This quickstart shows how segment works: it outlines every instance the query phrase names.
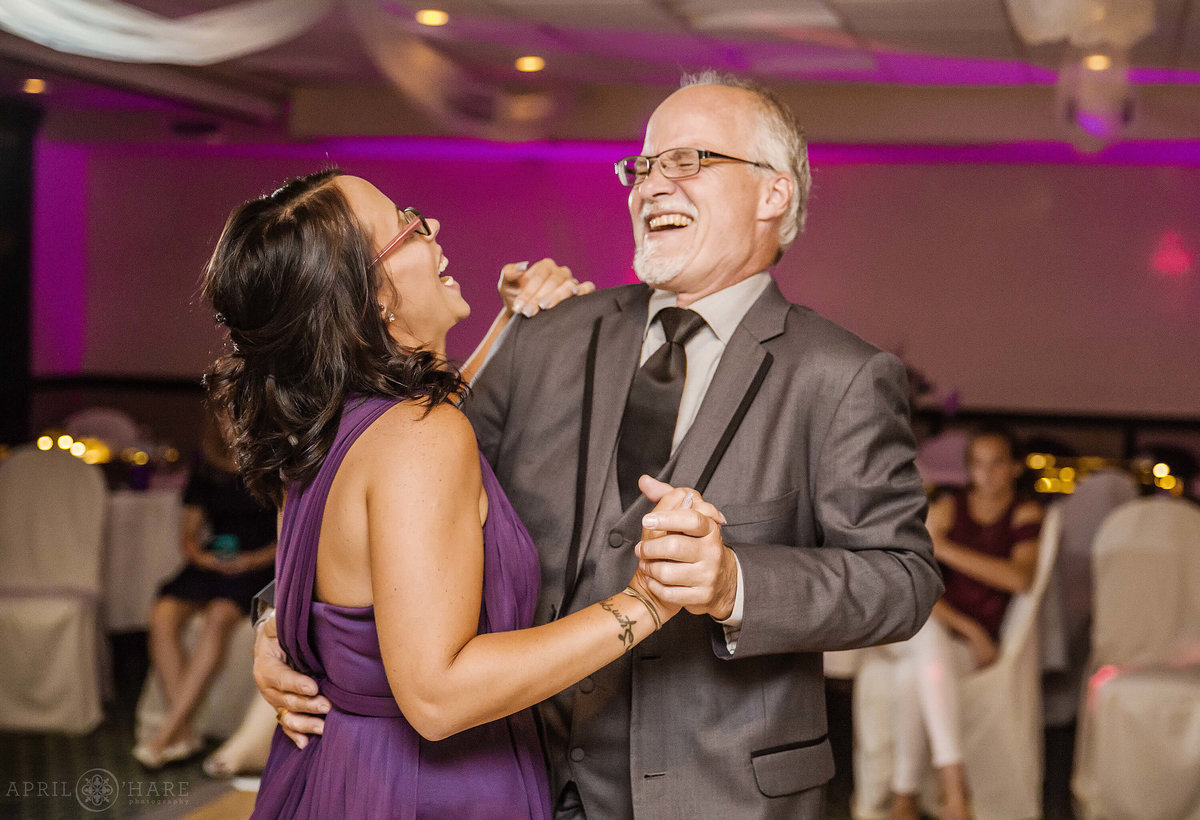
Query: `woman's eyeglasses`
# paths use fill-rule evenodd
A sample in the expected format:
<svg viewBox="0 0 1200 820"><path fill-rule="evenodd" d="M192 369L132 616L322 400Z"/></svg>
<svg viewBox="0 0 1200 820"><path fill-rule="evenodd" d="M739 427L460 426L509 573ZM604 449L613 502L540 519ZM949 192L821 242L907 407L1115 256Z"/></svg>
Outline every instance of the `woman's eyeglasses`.
<svg viewBox="0 0 1200 820"><path fill-rule="evenodd" d="M371 267L376 264L409 236L414 233L424 236L431 236L432 232L424 217L414 208L409 207L398 210L406 224L396 236L387 243L371 262Z"/></svg>

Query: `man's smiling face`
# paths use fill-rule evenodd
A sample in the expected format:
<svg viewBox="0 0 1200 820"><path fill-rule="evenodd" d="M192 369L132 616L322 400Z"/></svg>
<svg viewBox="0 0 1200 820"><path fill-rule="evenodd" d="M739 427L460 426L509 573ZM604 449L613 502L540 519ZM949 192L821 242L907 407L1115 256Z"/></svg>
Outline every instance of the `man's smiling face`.
<svg viewBox="0 0 1200 820"><path fill-rule="evenodd" d="M767 267L775 253L765 251L775 227L764 222L764 203L772 174L745 163L716 162L703 166L696 175L674 180L664 177L656 162L648 176L630 190L629 205L636 246L634 269L645 283L691 297L688 302L733 284ZM696 148L760 162L756 137L761 116L752 93L742 89L715 85L696 85L678 90L659 106L648 123L642 153L650 157L675 148Z"/></svg>

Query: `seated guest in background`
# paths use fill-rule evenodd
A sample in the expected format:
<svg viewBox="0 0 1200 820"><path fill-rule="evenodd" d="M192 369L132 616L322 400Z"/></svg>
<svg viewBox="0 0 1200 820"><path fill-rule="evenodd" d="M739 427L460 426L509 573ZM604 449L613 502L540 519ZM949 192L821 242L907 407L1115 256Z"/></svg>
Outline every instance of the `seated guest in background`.
<svg viewBox="0 0 1200 820"><path fill-rule="evenodd" d="M195 755L203 746L190 721L222 663L231 631L248 616L254 593L273 578L276 532L276 512L252 498L237 470L222 422L209 413L207 417L201 452L184 493L180 544L187 563L180 573L162 585L149 617L149 647L152 670L161 688L166 715L153 736L134 747L133 756L150 770ZM201 631L190 653L184 648L184 630L196 613L202 616Z"/></svg>
<svg viewBox="0 0 1200 820"><path fill-rule="evenodd" d="M997 427L978 430L969 440L966 456L969 486L964 490L944 494L931 504L927 524L945 581L945 592L925 626L911 640L883 648L894 663L894 702L893 820L919 818L917 795L927 736L942 792L942 818L958 820L972 816L965 785L958 718L957 675L992 664L996 657L1000 628L1011 594L1029 590L1035 574L1042 509L1036 501L1022 499L1016 489L1024 468L1011 433Z"/></svg>

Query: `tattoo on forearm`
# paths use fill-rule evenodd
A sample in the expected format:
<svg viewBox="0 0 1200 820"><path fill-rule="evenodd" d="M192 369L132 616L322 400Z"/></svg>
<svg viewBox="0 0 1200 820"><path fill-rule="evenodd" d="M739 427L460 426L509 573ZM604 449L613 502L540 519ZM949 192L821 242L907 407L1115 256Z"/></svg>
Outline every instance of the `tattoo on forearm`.
<svg viewBox="0 0 1200 820"><path fill-rule="evenodd" d="M622 643L625 650L631 649L634 645L633 627L637 622L629 618L622 613L611 603L607 599L600 602L601 607L612 614L622 628L622 632L617 636Z"/></svg>

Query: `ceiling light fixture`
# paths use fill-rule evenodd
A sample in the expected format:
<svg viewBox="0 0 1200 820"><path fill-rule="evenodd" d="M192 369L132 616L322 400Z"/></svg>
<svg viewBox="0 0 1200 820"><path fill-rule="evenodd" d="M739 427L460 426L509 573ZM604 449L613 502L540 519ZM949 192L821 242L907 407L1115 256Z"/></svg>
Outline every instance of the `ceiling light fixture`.
<svg viewBox="0 0 1200 820"><path fill-rule="evenodd" d="M1112 60L1108 55L1102 54L1091 54L1086 57L1083 62L1084 66L1089 70L1099 72L1108 70L1112 65Z"/></svg>
<svg viewBox="0 0 1200 820"><path fill-rule="evenodd" d="M415 13L415 19L418 23L426 26L435 27L446 25L449 21L449 17L448 13L442 10L434 9L421 9Z"/></svg>
<svg viewBox="0 0 1200 820"><path fill-rule="evenodd" d="M514 63L515 67L520 71L529 73L543 70L545 66L545 61L542 57L533 55L519 57Z"/></svg>
<svg viewBox="0 0 1200 820"><path fill-rule="evenodd" d="M43 79L37 78L29 78L24 81L23 87L23 91L28 94L40 94L46 92L46 83Z"/></svg>

